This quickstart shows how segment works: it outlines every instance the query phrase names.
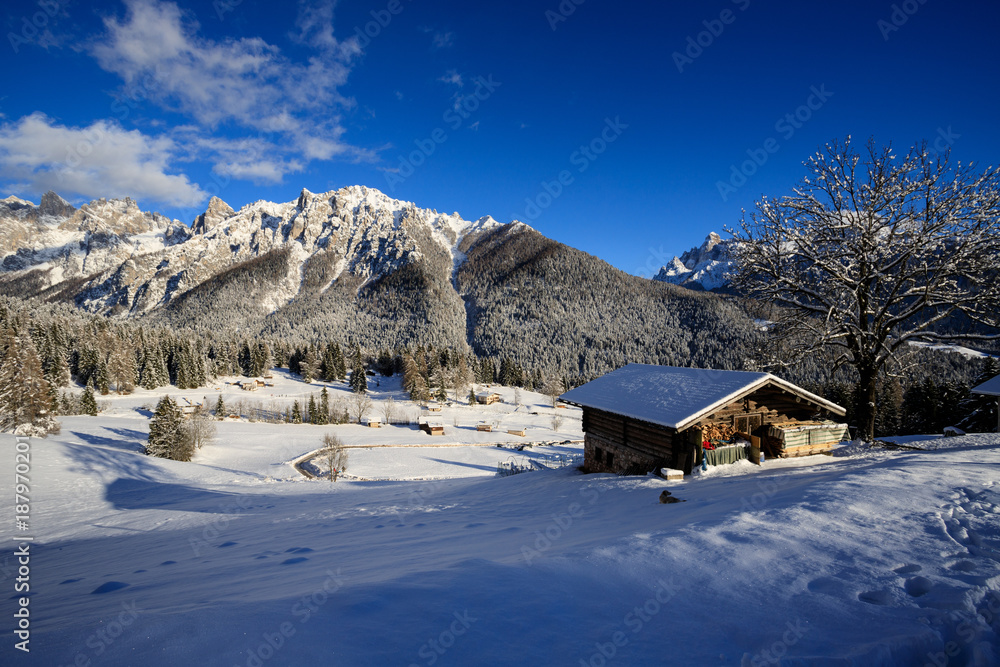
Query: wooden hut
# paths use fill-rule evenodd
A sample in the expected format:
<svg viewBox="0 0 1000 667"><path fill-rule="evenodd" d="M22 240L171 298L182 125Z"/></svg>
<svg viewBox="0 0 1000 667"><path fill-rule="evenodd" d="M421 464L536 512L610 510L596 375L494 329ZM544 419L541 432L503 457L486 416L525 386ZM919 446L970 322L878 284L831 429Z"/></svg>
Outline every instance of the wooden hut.
<svg viewBox="0 0 1000 667"><path fill-rule="evenodd" d="M479 404L489 405L503 401L502 398L498 393L490 392L484 392L482 393L476 394L476 399Z"/></svg>
<svg viewBox="0 0 1000 667"><path fill-rule="evenodd" d="M615 472L621 474L643 474L659 468L681 469L687 474L702 460L705 442L721 445L709 451L709 463L724 463L743 458L752 458L762 450L767 457L797 456L826 451L847 434L846 426L830 420L845 415L845 409L769 373L763 373L631 364L561 395L560 400L582 408L585 437L585 469L592 472ZM804 426L816 426L816 441L778 437ZM727 444L739 435L750 444Z"/></svg>
<svg viewBox="0 0 1000 667"><path fill-rule="evenodd" d="M444 423L438 420L426 420L419 422L420 429L431 435L444 435Z"/></svg>

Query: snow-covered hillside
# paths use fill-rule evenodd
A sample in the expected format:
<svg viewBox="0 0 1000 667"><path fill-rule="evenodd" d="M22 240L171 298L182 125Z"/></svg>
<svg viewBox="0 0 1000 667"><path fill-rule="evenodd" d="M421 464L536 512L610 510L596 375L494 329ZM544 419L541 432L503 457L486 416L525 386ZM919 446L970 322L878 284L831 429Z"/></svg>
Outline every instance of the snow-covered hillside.
<svg viewBox="0 0 1000 667"><path fill-rule="evenodd" d="M928 451L887 451L854 445L828 456L714 468L683 482L581 474L573 466L497 479L466 451L501 452L494 447L437 448L426 459L392 460L389 450L352 450L352 462L364 468L364 451L387 457L377 468L405 467L412 478L448 468L451 479L411 481L306 481L287 462L314 447L325 430L336 430L358 443L367 436L407 443L426 434L405 430L222 423L218 440L189 464L149 458L139 453L149 422L124 399L115 399L105 416L65 418L61 435L31 442L31 660L33 664L179 665L433 664L906 665L995 665L1000 657L1000 436L984 435L926 441ZM505 403L502 417L544 429L542 396L526 394L523 413ZM10 527L1 575L12 589L16 573ZM4 435L0 474L13 480L13 438ZM0 650L5 665L18 659L10 635ZM657 499L665 488L685 502L663 506ZM446 419L447 441L465 430Z"/></svg>

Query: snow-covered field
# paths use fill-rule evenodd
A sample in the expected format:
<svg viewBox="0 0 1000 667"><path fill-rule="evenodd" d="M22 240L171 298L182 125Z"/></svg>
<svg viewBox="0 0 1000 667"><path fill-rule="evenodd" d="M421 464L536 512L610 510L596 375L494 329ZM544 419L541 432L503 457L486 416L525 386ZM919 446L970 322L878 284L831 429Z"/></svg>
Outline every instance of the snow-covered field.
<svg viewBox="0 0 1000 667"><path fill-rule="evenodd" d="M410 427L294 426L224 422L217 441L188 463L152 459L140 453L149 421L136 410L152 396L117 397L103 416L64 418L62 434L31 442L31 654L15 651L12 624L17 573L13 517L4 522L0 575L7 589L2 664L159 665L470 664L873 665L1000 665L1000 438L994 434L908 442L931 451L890 451L851 446L829 456L714 468L683 482L580 474L573 466L500 478L493 476L497 462L510 456L544 459L579 453L579 445L512 452L473 443L579 438L579 414L569 410L556 434L542 396L523 393L527 406L451 407L442 413L447 435L435 439ZM382 481L306 481L288 462L317 446L329 429L356 445L433 443L438 447L351 449L349 473ZM474 431L479 410L530 430L526 438ZM14 438L0 435L4 496L13 497ZM684 503L662 505L657 498L667 488ZM306 391L290 380L278 393Z"/></svg>

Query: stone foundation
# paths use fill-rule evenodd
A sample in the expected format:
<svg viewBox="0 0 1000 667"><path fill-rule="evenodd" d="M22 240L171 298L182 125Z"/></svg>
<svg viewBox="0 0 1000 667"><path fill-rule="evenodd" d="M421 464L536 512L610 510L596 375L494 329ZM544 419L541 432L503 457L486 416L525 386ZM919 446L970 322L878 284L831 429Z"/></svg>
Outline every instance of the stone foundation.
<svg viewBox="0 0 1000 667"><path fill-rule="evenodd" d="M648 457L587 433L585 437L585 449L584 470L589 473L604 472L617 474L633 466L638 465L646 466L650 469L655 468L656 462ZM610 454L611 461L609 465L608 459Z"/></svg>

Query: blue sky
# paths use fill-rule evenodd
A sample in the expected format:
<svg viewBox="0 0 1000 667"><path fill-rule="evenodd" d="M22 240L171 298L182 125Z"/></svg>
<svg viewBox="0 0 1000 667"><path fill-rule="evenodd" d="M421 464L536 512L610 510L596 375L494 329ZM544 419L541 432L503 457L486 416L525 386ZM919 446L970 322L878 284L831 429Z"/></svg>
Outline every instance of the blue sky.
<svg viewBox="0 0 1000 667"><path fill-rule="evenodd" d="M48 188L76 203L99 197L133 196L142 206L190 222L214 193L236 208L259 199L290 201L304 187L316 192L362 183L421 206L475 218L488 214L503 222L519 218L550 237L593 254L630 273L647 275L709 234L733 223L762 196L784 195L804 174L802 162L825 142L851 134L856 142L872 137L903 150L922 139L953 150L953 158L993 165L999 156L1000 7L993 3L933 0L819 3L720 0L694 3L648 3L593 0L487 3L405 0L284 3L247 0L84 2L77 0L5 1L0 62L0 192L36 200Z"/></svg>

